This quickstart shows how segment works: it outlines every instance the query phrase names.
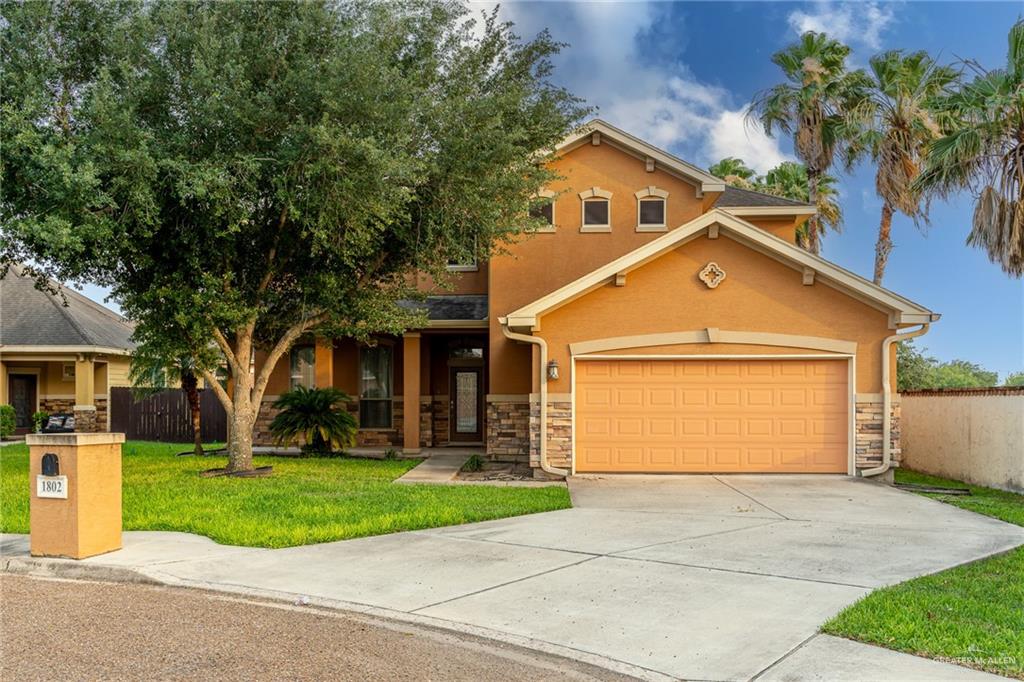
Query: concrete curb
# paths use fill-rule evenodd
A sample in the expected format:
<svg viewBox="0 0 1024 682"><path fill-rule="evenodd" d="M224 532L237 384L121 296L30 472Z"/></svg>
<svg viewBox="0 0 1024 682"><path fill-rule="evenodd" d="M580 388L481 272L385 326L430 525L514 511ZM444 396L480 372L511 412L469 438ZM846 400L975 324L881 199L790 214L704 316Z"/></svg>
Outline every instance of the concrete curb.
<svg viewBox="0 0 1024 682"><path fill-rule="evenodd" d="M295 593L252 588L244 586L183 579L154 570L150 574L139 569L88 563L69 559L17 557L1 560L0 573L49 579L135 584L201 590L208 592L246 597L293 606L347 612L356 616L364 616L473 637L570 660L612 672L652 682L667 682L676 678L622 661L540 640L453 621L364 604L304 595Z"/></svg>
<svg viewBox="0 0 1024 682"><path fill-rule="evenodd" d="M16 575L45 578L72 580L82 580L139 584L160 585L164 583L135 569L108 565L86 564L76 560L48 558L13 558L4 560L0 572Z"/></svg>

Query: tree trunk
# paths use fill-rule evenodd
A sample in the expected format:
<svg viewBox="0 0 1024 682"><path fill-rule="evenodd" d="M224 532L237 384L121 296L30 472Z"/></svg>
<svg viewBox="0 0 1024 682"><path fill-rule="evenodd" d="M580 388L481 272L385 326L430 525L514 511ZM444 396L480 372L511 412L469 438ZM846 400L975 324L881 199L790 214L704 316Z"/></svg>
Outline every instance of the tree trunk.
<svg viewBox="0 0 1024 682"><path fill-rule="evenodd" d="M235 410L229 414L229 429L230 439L227 452L228 458L227 471L232 472L241 472L253 470L253 430L256 417L255 411L250 408L241 409L236 405Z"/></svg>
<svg viewBox="0 0 1024 682"><path fill-rule="evenodd" d="M182 387L186 395L189 404L191 420L193 431L194 454L201 457L204 454L202 445L201 424L200 397L198 389L198 380L196 376L190 372L183 372L182 377Z"/></svg>
<svg viewBox="0 0 1024 682"><path fill-rule="evenodd" d="M873 280L875 284L881 285L882 283L889 256L893 247L891 239L891 229L894 210L889 202L885 201L882 206L878 237L876 244L875 253L874 276Z"/></svg>
<svg viewBox="0 0 1024 682"><path fill-rule="evenodd" d="M227 471L231 473L253 471L253 431L260 409L263 397L273 369L300 336L324 320L325 316L321 313L310 317L288 329L267 354L262 365L254 377L251 363L255 325L254 319L234 332L234 339L230 341L218 330L214 329L214 337L227 360L232 379L230 395L219 383L211 370L202 370L208 385L225 408L228 420Z"/></svg>
<svg viewBox="0 0 1024 682"><path fill-rule="evenodd" d="M808 234L807 245L807 250L814 255L820 255L820 217L817 213L809 217L807 224ZM808 183L808 200L811 205L817 206L820 171L807 167Z"/></svg>
<svg viewBox="0 0 1024 682"><path fill-rule="evenodd" d="M232 400L232 409L228 412L229 426L228 460L227 469L232 472L252 471L253 467L252 458L253 430L259 407L254 408L252 396L253 379L249 371L243 371L235 379ZM248 360L248 352L244 357Z"/></svg>

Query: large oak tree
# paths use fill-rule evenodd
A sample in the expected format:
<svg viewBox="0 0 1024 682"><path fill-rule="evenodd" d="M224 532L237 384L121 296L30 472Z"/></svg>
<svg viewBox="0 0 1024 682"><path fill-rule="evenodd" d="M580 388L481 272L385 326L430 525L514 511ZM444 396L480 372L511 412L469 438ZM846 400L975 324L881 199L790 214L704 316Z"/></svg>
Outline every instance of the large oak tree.
<svg viewBox="0 0 1024 682"><path fill-rule="evenodd" d="M108 285L144 339L200 338L201 370L230 415L229 471L252 469L252 429L272 370L299 337L399 333L415 320L397 305L417 269L442 276L447 260L486 256L531 224L526 213L538 190L551 179L543 157L586 113L575 98L550 82L550 58L560 48L546 33L524 42L492 14L475 20L461 4L445 2L343 3L299 2L5 3L2 9L2 221L4 262L29 261L40 275ZM227 365L233 391L223 390L213 374L218 362ZM251 359L256 348L266 350L266 362L253 369Z"/></svg>

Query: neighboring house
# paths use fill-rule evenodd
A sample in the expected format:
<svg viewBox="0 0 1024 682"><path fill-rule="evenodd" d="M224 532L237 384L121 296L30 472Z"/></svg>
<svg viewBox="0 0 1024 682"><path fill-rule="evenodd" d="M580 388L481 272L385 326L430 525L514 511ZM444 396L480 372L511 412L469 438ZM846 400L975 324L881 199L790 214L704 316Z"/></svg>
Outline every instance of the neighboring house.
<svg viewBox="0 0 1024 682"><path fill-rule="evenodd" d="M0 404L11 404L15 409L18 433L30 430L32 413L41 410L51 413L74 413L76 431L109 431L109 396L111 387L131 385L128 378L133 328L124 318L68 288L61 289L67 305L61 297L35 288L33 279L23 276L19 266L12 266L0 283Z"/></svg>
<svg viewBox="0 0 1024 682"><path fill-rule="evenodd" d="M569 472L812 472L881 474L886 460L899 461L894 334L911 328L926 329L939 315L795 246L796 230L815 210L809 205L726 186L722 180L599 120L560 144L552 166L563 177L543 192L553 200L542 212L551 227L526 235L490 263L452 265L459 275L453 291L428 297L429 325L398 338L383 337L366 347L347 339L321 340L298 346L274 374L257 427L257 442L269 442L270 402L294 385L335 386L353 395L360 424L359 444L417 450L426 446L475 445L498 459L518 459L557 475Z"/></svg>

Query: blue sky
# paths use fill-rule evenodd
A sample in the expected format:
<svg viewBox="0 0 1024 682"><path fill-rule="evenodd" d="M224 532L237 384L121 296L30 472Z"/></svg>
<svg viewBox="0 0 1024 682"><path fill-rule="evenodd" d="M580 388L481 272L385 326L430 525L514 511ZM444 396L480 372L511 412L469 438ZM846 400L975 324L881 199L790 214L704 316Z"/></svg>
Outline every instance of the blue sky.
<svg viewBox="0 0 1024 682"><path fill-rule="evenodd" d="M779 82L780 72L770 61L770 55L795 39L802 30L823 30L852 46L854 66L863 66L874 52L889 49L925 50L947 61L971 57L990 69L1005 63L1007 29L1024 11L1023 3L942 2L938 3L639 2L619 3L512 2L501 5L501 17L514 22L520 35L529 38L545 27L568 46L557 59L555 80L597 107L599 117L704 167L726 155L739 156L761 172L793 156L788 139L769 139L743 126L743 110L755 92ZM894 248L884 285L944 315L920 343L940 359L964 358L1005 374L1024 369L1024 282L1006 277L983 253L963 244L971 222L972 200L967 194L952 201L934 203L927 236L900 215L894 220ZM870 278L880 203L874 193L873 169L866 165L840 177L846 231L826 237L822 255L853 271ZM85 292L100 300L104 292L88 286ZM489 9L494 3L472 2L473 9Z"/></svg>

